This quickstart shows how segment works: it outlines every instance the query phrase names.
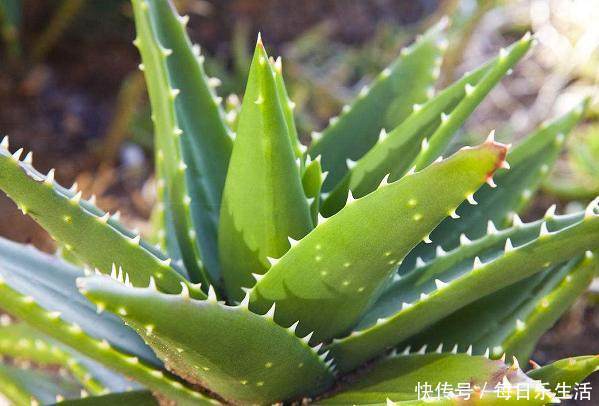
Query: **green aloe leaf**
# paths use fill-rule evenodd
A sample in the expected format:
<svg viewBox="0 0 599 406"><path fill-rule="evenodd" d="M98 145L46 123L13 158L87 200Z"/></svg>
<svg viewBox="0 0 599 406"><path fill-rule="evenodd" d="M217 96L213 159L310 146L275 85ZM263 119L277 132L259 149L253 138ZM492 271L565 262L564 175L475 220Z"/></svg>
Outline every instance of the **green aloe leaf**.
<svg viewBox="0 0 599 406"><path fill-rule="evenodd" d="M275 84L277 91L278 97L287 127L287 131L290 139L290 143L296 158L303 159L303 153L305 148L300 144L293 111L295 107L294 102L289 98L284 81L282 67L282 61L280 57L275 60L271 57L269 60L275 75Z"/></svg>
<svg viewBox="0 0 599 406"><path fill-rule="evenodd" d="M190 207L194 228L197 232L197 238L204 266L210 275L212 281L218 283L220 276L218 256L217 235L220 204L232 147L232 135L226 125L220 99L216 94L214 87L219 83L218 79L207 77L203 64L204 57L199 54L198 47L191 44L185 29L188 18L179 16L170 1L158 0L147 0L153 35L147 38L157 46L161 46L173 52L166 58L166 71L170 85L173 89L179 89L179 93L174 102L176 121L183 134L179 137L181 145L182 158L187 167L185 180L191 200ZM162 80L146 70L148 83ZM162 224L160 228L165 228L167 224ZM174 158L166 155L165 159Z"/></svg>
<svg viewBox="0 0 599 406"><path fill-rule="evenodd" d="M157 192L160 203L157 207L159 217L165 226L165 241L160 242L175 259L182 259L191 281L197 283L203 283L206 290L209 283L218 283L217 279L208 276L201 260L201 256L197 240L197 232L194 226L190 207L193 200L201 197L191 195L186 181L188 176L197 181L193 173L187 173L189 167L184 159L181 139L193 135L185 134L179 123L179 118L176 111L175 102L182 90L175 88L169 75L167 59L172 53L172 49L164 47L157 35L157 30L152 24L153 19L158 13L150 14L150 10L154 10L146 0L132 0L137 36L133 44L139 49L143 62L143 70L146 77L154 124L155 142L155 156L157 175ZM199 74L192 71L186 75ZM166 29L164 20L161 28ZM162 17L167 18L167 14L163 12ZM170 6L163 1L163 6ZM198 170L196 165L193 170ZM185 149L191 151L190 147Z"/></svg>
<svg viewBox="0 0 599 406"><path fill-rule="evenodd" d="M103 396L87 397L79 399L71 399L55 403L56 405L63 406L104 406L125 405L148 406L160 406L158 400L154 397L150 391L143 390L134 391L117 393L111 393Z"/></svg>
<svg viewBox="0 0 599 406"><path fill-rule="evenodd" d="M294 328L286 329L276 324L272 318L272 312L261 315L250 312L247 307L249 296L238 306L228 306L216 301L216 296L202 301L194 300L185 294L177 295L161 294L151 287L134 289L104 277L91 277L79 280L80 289L91 300L117 313L142 336L171 370L193 383L201 384L228 400L245 404L251 403L268 404L302 395L316 394L328 388L333 383L333 376L328 365L324 361L326 354L319 355L318 348L310 347L306 339L302 340L295 335Z"/></svg>
<svg viewBox="0 0 599 406"><path fill-rule="evenodd" d="M311 200L310 207L311 216L313 224L317 224L321 201L321 188L324 180L327 174L322 172L320 161L320 158L313 160L308 156L305 162L305 169L302 178L302 183L306 197Z"/></svg>
<svg viewBox="0 0 599 406"><path fill-rule="evenodd" d="M72 397L79 396L80 387L74 382L54 374L39 370L21 369L17 367L0 364L0 399L3 399L3 395L16 405L47 404L53 403L57 398Z"/></svg>
<svg viewBox="0 0 599 406"><path fill-rule="evenodd" d="M76 287L76 278L84 276L83 271L54 257L41 252L32 247L19 244L0 238L0 277L13 289L28 297L32 297L36 303L50 311L57 311L61 313L61 317L66 321L77 324L88 334L99 339L106 339L110 344L123 351L132 354L149 363L161 367L161 363L155 356L152 351L133 330L125 326L119 318L108 313L98 314L95 306L79 293Z"/></svg>
<svg viewBox="0 0 599 406"><path fill-rule="evenodd" d="M457 105L430 137L430 138L422 147L413 164L419 170L427 166L440 156L446 149L455 133L490 91L529 50L533 42L532 35L528 33L523 37L509 49L502 49L499 54L499 60L489 70L481 80L475 86L467 85L465 87L466 97L461 101Z"/></svg>
<svg viewBox="0 0 599 406"><path fill-rule="evenodd" d="M231 159L223 196L219 234L222 271L228 294L237 301L243 297L242 287L252 286L255 281L251 274L264 274L269 266L268 257L278 258L289 249L289 237L300 240L313 228L308 202L301 183L300 169L293 151L284 112L278 91L276 77L263 45L259 37L254 55L240 115L237 136Z"/></svg>
<svg viewBox="0 0 599 406"><path fill-rule="evenodd" d="M185 386L180 382L162 370L154 367L141 360L136 356L122 352L112 347L106 340L96 339L86 334L78 324L64 321L61 317L60 312L47 310L39 306L30 296L24 295L11 288L5 281L0 279L0 308L50 337L67 346L76 349L80 353L138 382L151 390L161 394L169 399L183 403L190 402L201 405L217 404L219 403Z"/></svg>
<svg viewBox="0 0 599 406"><path fill-rule="evenodd" d="M465 84L475 85L496 60L489 63L459 80L422 105L415 105L411 114L402 122L390 132L382 131L376 144L357 161L347 161L348 169L343 178L326 197L321 211L325 215L332 215L345 205L347 194L350 189L353 195L361 197L371 192L377 188L381 180L388 174L390 180L396 180L408 172L409 168L420 148L423 139L430 135L441 122L441 115L451 111L455 106L465 95Z"/></svg>
<svg viewBox="0 0 599 406"><path fill-rule="evenodd" d="M197 285L190 284L176 269L169 258L141 240L139 234L124 229L115 217L97 208L90 202L82 199L81 193L63 188L54 181L54 170L43 176L31 166L27 157L23 162L19 161L22 149L10 155L6 137L0 149L0 187L19 207L23 212L28 214L43 227L68 250L85 263L105 274L113 272L114 267L122 267L129 275L133 284L146 286L151 275L155 278L158 286L166 291L177 293L181 290L181 283L185 283L196 297L206 297Z"/></svg>
<svg viewBox="0 0 599 406"><path fill-rule="evenodd" d="M538 237L519 245L506 239L505 248L497 254L486 257L476 256L473 261L468 258L448 273L444 275L444 279L439 279L420 285L420 289L407 291L414 299L399 306L396 301L394 305L377 306L375 311L368 314L352 334L331 344L332 353L342 371L351 369L372 357L385 348L396 345L457 310L483 297L562 262L564 258L572 257L593 249L599 245L599 221L598 208L599 200L595 200L587 209L584 214L578 215L579 221L560 230L549 228L547 222L540 222ZM488 240L482 238L482 245ZM419 273L420 267L414 271Z"/></svg>
<svg viewBox="0 0 599 406"><path fill-rule="evenodd" d="M276 302L275 320L282 325L289 325L299 320L303 334L314 331L313 340L326 340L344 333L355 324L405 255L419 242L427 238L428 233L470 193L491 177L494 170L500 166L506 154L505 146L490 141L475 148L465 148L446 160L390 184L384 184L376 191L352 202L334 216L323 220L311 233L297 243L271 267L266 275L258 281L252 292L251 308L264 312Z"/></svg>
<svg viewBox="0 0 599 406"><path fill-rule="evenodd" d="M412 113L399 125L388 133L382 132L374 146L356 162L348 161L348 170L343 178L330 193L323 204L321 212L325 215L333 214L344 206L349 189L355 197L361 197L376 189L381 180L388 174L390 180L396 180L405 174L414 164L418 170L427 165L419 165L418 160L420 155L429 153L433 148L437 148L439 152L430 156L435 159L442 153L453 135L462 125L471 113L511 67L516 64L530 46L530 39L517 42L507 49L503 49L498 56L475 71L465 76L422 105L414 105ZM435 147L434 142L440 144Z"/></svg>
<svg viewBox="0 0 599 406"><path fill-rule="evenodd" d="M586 356L572 357L557 361L542 367L538 367L527 372L528 376L533 379L548 383L551 390L557 391L558 387L566 385L572 387L582 381L593 373L599 370L599 355L590 355Z"/></svg>
<svg viewBox="0 0 599 406"><path fill-rule="evenodd" d="M84 366L80 364L76 357L67 350L63 349L56 343L24 324L18 324L0 327L0 356L8 356L14 359L31 362L38 366L47 367L58 367L70 371L74 378L91 394L99 394L105 390L102 384L95 379Z"/></svg>
<svg viewBox="0 0 599 406"><path fill-rule="evenodd" d="M438 405L499 405L503 404L540 405L550 403L554 395L524 374L517 364L509 366L498 360L493 360L480 356L471 356L466 354L428 353L419 352L388 356L372 368L358 375L355 382L350 382L340 393L317 403L329 405L361 405L384 404L396 404L423 405L427 404ZM518 385L529 388L529 400L515 401ZM501 391L503 397L513 397L511 401L501 398L495 390Z"/></svg>
<svg viewBox="0 0 599 406"><path fill-rule="evenodd" d="M470 346L475 354L481 354L490 349L491 355L498 358L504 354L515 356L523 363L527 361L534 346L540 337L573 303L588 287L598 267L589 251L586 255L586 259L576 258L563 265L556 266L532 276L481 299L461 309L457 312L435 324L407 342L411 346L428 345L434 347L442 343L449 346L457 345L464 350Z"/></svg>
<svg viewBox="0 0 599 406"><path fill-rule="evenodd" d="M586 290L599 270L599 264L589 250L583 260L573 261L565 268L570 271L540 300L531 302L519 309L505 324L512 327L505 333L500 345L502 351L510 355L514 355L520 360L528 360L537 342L546 331L550 329L563 313L565 313Z"/></svg>
<svg viewBox="0 0 599 406"><path fill-rule="evenodd" d="M401 55L379 74L370 86L364 88L352 104L344 108L340 116L332 119L329 126L320 134L313 134L313 142L309 149L309 155L314 158L321 154L323 169L329 173L324 185L324 190L328 192L342 179L347 170L346 159L356 160L366 153L377 141L381 129L390 129L395 127L411 113L412 105L425 102L430 96L433 86L439 75L443 52L446 47L443 31L447 22L443 21L425 34L409 47L402 50Z"/></svg>
<svg viewBox="0 0 599 406"><path fill-rule="evenodd" d="M464 203L456 211L458 218L448 218L431 233L431 240L445 249L452 249L459 245L459 235L466 232L471 239L483 236L489 220L502 227L512 217L514 212L519 212L530 199L550 170L562 149L565 137L584 115L586 102L562 117L546 125L527 137L508 154L507 159L511 170L499 169L494 179L497 188L484 184L470 199L478 204L475 205ZM419 244L400 267L400 274L405 273L414 266L417 257L428 259L434 256L434 246Z"/></svg>

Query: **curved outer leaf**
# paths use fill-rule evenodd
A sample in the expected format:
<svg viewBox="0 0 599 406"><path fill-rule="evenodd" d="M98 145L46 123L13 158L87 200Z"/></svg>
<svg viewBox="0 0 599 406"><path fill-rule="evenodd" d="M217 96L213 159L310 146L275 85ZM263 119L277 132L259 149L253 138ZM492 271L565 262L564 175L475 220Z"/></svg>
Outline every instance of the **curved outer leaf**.
<svg viewBox="0 0 599 406"><path fill-rule="evenodd" d="M173 50L164 47L157 37L156 30L153 26L149 3L145 0L132 0L137 36L133 43L138 48L144 62L143 66L151 105L155 136L155 155L157 174L157 192L160 202L157 208L160 217L166 226L166 245L170 254L183 260L191 281L204 284L207 290L207 284L219 282L207 275L200 258L200 252L197 243L197 234L192 221L190 206L194 196L190 196L186 181L186 171L188 167L183 158L181 138L187 136L180 127L175 108L175 101L180 93L179 89L174 88L169 75L167 61Z"/></svg>
<svg viewBox="0 0 599 406"><path fill-rule="evenodd" d="M65 406L105 406L124 405L147 406L159 406L160 403L156 399L151 392L143 390L137 390L139 391L134 391L118 393L113 393L101 396L91 397L87 397L79 399L75 399L67 400L56 403L56 405Z"/></svg>
<svg viewBox="0 0 599 406"><path fill-rule="evenodd" d="M83 365L79 364L78 360L71 354L63 349L56 343L22 323L13 325L0 327L0 356L8 356L15 359L28 361L34 363L39 366L50 366L61 367L69 370L75 379L91 394L98 394L105 390L100 382L96 381Z"/></svg>
<svg viewBox="0 0 599 406"><path fill-rule="evenodd" d="M387 279L409 250L422 239L473 190L477 189L501 165L506 153L505 146L490 141L475 148L465 148L450 158L418 173L405 177L355 201L321 224L284 255L255 286L252 292L251 308L264 311L275 301L277 308L275 319L279 324L288 325L298 320L304 333L314 331L314 340L326 340L344 333L356 323Z"/></svg>
<svg viewBox="0 0 599 406"><path fill-rule="evenodd" d="M388 399L401 405L408 401L421 401L413 404L466 405L484 405L509 404L513 402L500 398L495 390L500 390L502 395L507 397L508 393L515 399L518 384L529 389L530 401L520 401L515 404L538 405L549 403L554 396L540 384L530 379L520 370L518 365L507 366L502 361L489 359L481 356L471 356L464 354L432 353L425 354L419 353L396 355L387 358L357 377L356 382L352 382L346 390L317 403L331 405L370 405L384 402ZM430 385L429 392L425 395L426 385ZM436 390L437 386L441 388L438 396ZM449 392L455 393L452 398ZM421 388L419 398L418 388ZM460 395L459 384L462 388Z"/></svg>
<svg viewBox="0 0 599 406"><path fill-rule="evenodd" d="M179 16L169 0L148 0L148 7L154 36L149 39L173 52L166 60L166 69L171 86L181 91L174 101L176 120L183 133L180 138L182 157L187 166L186 177L188 192L191 199L190 207L194 228L204 264L212 280L218 283L220 276L218 257L217 234L221 198L232 148L232 141L230 131L225 125L224 113L221 108L220 101L213 88L218 79L207 77L203 65L204 56L198 55L196 48L191 43L185 29L188 18ZM148 72L147 79L154 82L158 79ZM172 158L165 155L165 159Z"/></svg>
<svg viewBox="0 0 599 406"><path fill-rule="evenodd" d="M542 367L528 371L527 374L530 378L548 383L550 388L554 390L560 385L566 384L572 386L582 381L594 372L599 370L599 355L590 355L588 356L582 356L563 359Z"/></svg>
<svg viewBox="0 0 599 406"><path fill-rule="evenodd" d="M39 403L46 404L52 403L56 398L76 396L79 394L80 387L72 381L45 372L32 370L22 369L16 367L4 365L0 363L0 401L4 400L1 395L3 394L13 401L15 405L22 406Z"/></svg>
<svg viewBox="0 0 599 406"><path fill-rule="evenodd" d="M441 121L441 115L450 112L465 95L465 84L475 85L498 59L498 57L475 71L466 75L461 79L445 89L422 105L415 105L411 114L389 133L382 132L376 144L358 160L349 167L343 178L326 197L321 211L325 215L332 215L344 206L349 189L354 196L361 197L371 192L377 188L381 180L388 174L390 180L397 180L409 170L410 166L421 147L422 140L431 134L437 128Z"/></svg>
<svg viewBox="0 0 599 406"><path fill-rule="evenodd" d="M167 291L177 293L181 290L181 282L186 283L194 296L206 297L197 286L189 284L185 278L172 267L169 259L141 241L139 235L125 230L108 214L96 208L90 203L81 199L81 194L66 190L55 183L53 179L53 170L46 176L39 173L27 163L18 161L22 149L11 156L4 143L0 149L0 187L20 208L23 212L28 214L42 226L57 240L84 262L104 273L111 273L114 265L122 266L129 275L134 285L147 285L151 275L155 278L159 287Z"/></svg>
<svg viewBox="0 0 599 406"><path fill-rule="evenodd" d="M503 49L500 52L498 61L475 86L465 86L466 96L452 111L432 135L427 143L420 151L413 164L419 170L427 166L443 153L451 140L452 136L461 126L465 120L469 117L476 107L486 96L490 91L507 73L528 51L533 41L532 36L528 32L521 40L514 44L509 50Z"/></svg>
<svg viewBox="0 0 599 406"><path fill-rule="evenodd" d="M319 139L314 139L309 149L309 155L315 157L322 154L322 163L324 170L330 172L323 187L324 191L330 191L343 177L347 170L346 159L356 160L366 153L377 141L380 129L390 129L402 122L411 112L413 104L424 102L430 94L433 86L439 75L443 52L447 44L443 36L446 20L430 30L409 47L402 50L401 55L389 67L382 71L369 87L365 87L354 102L343 110L339 117L331 119L330 125L324 130Z"/></svg>
<svg viewBox="0 0 599 406"><path fill-rule="evenodd" d="M106 278L92 277L78 280L79 287L89 299L119 314L152 346L168 368L191 382L202 385L229 400L245 404L251 403L268 404L306 394L315 394L328 388L333 383L333 375L323 360L326 355L319 356L317 351L296 336L293 329L289 330L275 324L270 313L263 316L252 313L247 308L247 299L241 305L232 307L216 302L216 298L200 301L192 300L188 296L160 294L152 288L133 289Z"/></svg>
<svg viewBox="0 0 599 406"><path fill-rule="evenodd" d="M78 324L86 333L99 339L106 339L110 344L151 364L161 367L161 363L133 330L125 326L119 318L111 314L97 314L95 306L79 293L75 285L76 278L85 275L81 270L54 257L41 252L32 247L22 245L0 238L0 277L13 289L24 295L31 297L41 306L49 310L61 312L61 316L65 321Z"/></svg>
<svg viewBox="0 0 599 406"><path fill-rule="evenodd" d="M286 122L279 98L272 68L262 42L259 37L253 59L238 126L238 132L232 155L224 191L219 233L222 271L228 294L235 299L243 298L241 287L252 286L255 281L251 274L263 274L268 267L268 257L278 258L289 249L288 236L299 240L313 228L309 208L302 186L299 171L291 145Z"/></svg>
<svg viewBox="0 0 599 406"><path fill-rule="evenodd" d="M520 246L510 248L503 254L487 262L483 262L476 258L470 272L460 273L455 279L438 283L435 290L426 292L415 302L410 304L406 303L400 311L382 316L375 324L369 325L340 340L336 340L331 346L332 353L342 371L351 369L385 349L410 337L456 310L478 299L543 270L554 264L599 246L599 216L597 212L598 199L589 206L582 221L558 232L549 232L546 226L542 226L539 238Z"/></svg>
<svg viewBox="0 0 599 406"><path fill-rule="evenodd" d="M435 324L414 338L408 340L408 344L415 346L426 344L431 348L443 343L447 345L456 345L465 349L471 345L474 354L481 354L490 349L493 356L498 358L504 354L511 356L515 355L521 362L525 362L538 339L587 288L597 267L592 261L588 252L586 261L576 257L565 265L560 265L539 273L470 304L452 315Z"/></svg>
<svg viewBox="0 0 599 406"><path fill-rule="evenodd" d="M162 371L144 363L135 356L123 353L111 347L107 341L93 338L84 333L78 324L63 321L59 312L49 311L40 307L30 296L26 296L10 288L4 281L0 279L0 308L52 338L64 344L118 372L135 380L148 388L182 404L193 404L202 405L217 404L219 403L184 386L179 382Z"/></svg>
<svg viewBox="0 0 599 406"><path fill-rule="evenodd" d="M499 169L494 179L497 188L493 188L489 185L484 185L474 194L473 198L478 205L462 204L456 211L460 218L446 218L431 234L431 238L436 244L451 250L459 244L459 235L466 232L470 238L477 238L485 234L486 223L490 220L499 225L503 225L514 212L518 212L527 203L548 173L562 148L565 137L584 115L584 103L555 121L541 128L529 136L521 143L508 153L507 159L510 165L511 170ZM403 274L413 267L418 256L424 259L431 258L434 254L434 248L429 245L420 244L410 254L402 264L399 273Z"/></svg>

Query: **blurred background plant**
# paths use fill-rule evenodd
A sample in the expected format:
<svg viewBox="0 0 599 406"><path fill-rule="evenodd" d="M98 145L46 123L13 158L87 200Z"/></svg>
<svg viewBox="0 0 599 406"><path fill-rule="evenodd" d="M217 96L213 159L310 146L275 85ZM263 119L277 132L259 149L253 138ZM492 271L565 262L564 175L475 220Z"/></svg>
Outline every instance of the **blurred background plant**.
<svg viewBox="0 0 599 406"><path fill-rule="evenodd" d="M224 102L229 122L234 127L252 45L259 29L272 45L271 54L283 56L283 68L296 111L301 139L308 144L311 131L324 127L326 117L335 116L345 103L384 67L413 36L446 15L452 16L451 37L447 54L441 69L441 86L492 56L496 50L521 36L527 29L535 32L540 44L489 96L462 131L459 143L471 143L495 128L501 141L516 141L544 120L563 114L586 96L592 100L584 123L569 139L568 148L544 186L544 192L530 204L531 217L539 216L554 201L564 211L575 209L599 193L599 0L422 0L405 2L386 0L351 2L336 0L301 2L289 0L178 0L177 5L191 16L189 27L192 38L204 48L208 73L221 79L218 91ZM0 0L0 31L2 38L0 77L0 127L11 139L36 153L36 166L46 172L51 162L60 162L56 178L63 184L76 181L85 195L97 194L99 206L107 210L124 207L123 218L128 225L144 230L153 204L151 168L152 130L143 79L137 68L138 56L129 39L133 38L130 3L126 0ZM535 358L543 361L565 355L560 352L563 331L570 330L570 353L599 353L599 312L584 300L545 337ZM3 198L0 202L0 234L53 252L55 246L41 230ZM59 159L66 155L74 158L67 161Z"/></svg>

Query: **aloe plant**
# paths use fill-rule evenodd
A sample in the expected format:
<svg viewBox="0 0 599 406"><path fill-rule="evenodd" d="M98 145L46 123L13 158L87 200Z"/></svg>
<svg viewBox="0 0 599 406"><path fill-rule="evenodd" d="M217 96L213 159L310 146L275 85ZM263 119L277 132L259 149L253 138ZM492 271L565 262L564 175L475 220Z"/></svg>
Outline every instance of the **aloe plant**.
<svg viewBox="0 0 599 406"><path fill-rule="evenodd" d="M593 253L599 246L599 199L592 202L583 212L558 216L553 206L542 219L524 224L518 216L554 162L566 135L582 117L585 104L542 128L511 150L491 135L480 145L464 147L443 159L453 136L480 102L526 53L535 40L528 34L475 71L436 93L434 89L445 46L443 21L415 41L306 147L298 141L293 108L284 84L281 60L270 58L258 36L240 111L233 131L213 87L218 81L206 76L199 47L191 44L184 29L188 18L179 16L168 1L132 0L139 48L152 107L155 136L157 202L153 245L122 225L117 216L99 209L75 187L65 189L54 180L54 169L43 175L33 167L31 153L22 158L22 148L10 153L7 137L0 147L0 188L52 235L64 252L63 259L0 239L0 308L13 317L0 331L0 353L8 361L0 370L0 391L15 404L58 402L80 404L266 404L301 401L328 404L502 404L527 384L532 395L522 404L545 404L556 400L555 382L577 383L597 368L596 356L559 362L527 373L522 370L538 339L583 292L598 270ZM437 399L419 399L414 387L422 384L473 385L469 397L453 390Z"/></svg>

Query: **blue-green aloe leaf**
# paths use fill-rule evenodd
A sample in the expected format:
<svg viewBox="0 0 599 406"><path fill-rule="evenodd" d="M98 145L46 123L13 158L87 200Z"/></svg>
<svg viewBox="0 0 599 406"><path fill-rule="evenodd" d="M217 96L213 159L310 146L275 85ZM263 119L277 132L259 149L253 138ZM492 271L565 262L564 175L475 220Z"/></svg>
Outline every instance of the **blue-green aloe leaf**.
<svg viewBox="0 0 599 406"><path fill-rule="evenodd" d="M13 289L25 296L33 298L39 305L51 311L60 312L63 319L69 322L78 324L86 333L99 339L105 339L113 346L138 357L154 365L161 366L160 362L134 331L124 325L118 317L108 314L98 314L95 306L79 293L76 287L76 278L83 276L83 271L54 257L41 252L32 247L22 245L0 238L0 277Z"/></svg>
<svg viewBox="0 0 599 406"><path fill-rule="evenodd" d="M19 319L48 336L69 347L76 348L78 352L134 380L151 390L171 400L186 403L194 403L200 405L219 404L214 400L182 384L179 380L163 370L147 363L136 356L121 351L113 347L107 340L95 338L87 334L78 324L65 321L59 311L51 310L39 306L31 296L25 295L14 289L4 279L0 279L0 308L14 317Z"/></svg>
<svg viewBox="0 0 599 406"><path fill-rule="evenodd" d="M529 405L541 405L549 403L554 395L539 383L532 380L521 370L517 364L509 366L499 360L492 360L485 357L462 354L442 353L440 348L438 353L426 353L424 348L420 352L397 354L387 357L372 368L361 373L336 395L316 403L326 405L371 405L375 404L400 405L437 405L441 406L464 405L489 405L513 404L507 398L516 396L518 383L526 386L529 390L529 401L522 400L516 404ZM498 396L499 391L504 397Z"/></svg>
<svg viewBox="0 0 599 406"><path fill-rule="evenodd" d="M217 301L215 296L204 300L193 300L184 292L178 296L159 293L151 286L147 288L132 288L105 277L90 277L78 280L79 287L90 300L117 313L142 336L171 370L193 383L201 384L231 401L243 404L269 404L303 395L315 394L327 389L334 382L330 364L325 362L326 354L319 354L320 345L316 348L309 347L307 338L303 340L295 335L295 327L288 329L277 325L273 320L272 311L260 315L250 312L247 307L249 295L237 306L229 306Z"/></svg>
<svg viewBox="0 0 599 406"><path fill-rule="evenodd" d="M491 357L499 357L505 354L510 357L515 355L521 363L525 363L539 338L572 304L586 289L592 280L597 267L590 251L582 258L574 258L566 264L556 266L532 276L481 299L461 309L457 312L435 324L407 342L413 347L426 344L430 347L435 347L442 343L447 346L458 345L458 349L465 349L471 347L474 354L481 354L490 350Z"/></svg>
<svg viewBox="0 0 599 406"><path fill-rule="evenodd" d="M398 290L413 299L401 304L391 301L394 305L375 306L365 317L355 331L346 337L333 342L331 348L340 370L348 370L373 357L385 348L396 345L457 310L483 297L562 262L564 258L570 258L596 248L599 244L599 218L598 209L599 199L590 204L585 212L578 215L578 221L562 229L554 229L550 223L543 221L537 223L538 237L519 245L504 236L505 248L499 251L493 250L485 256L480 256L461 258L459 252L463 247L456 250L459 265L452 268L440 278L435 275L438 270L433 270L433 279L426 277L425 282L416 289ZM419 282L420 267L415 270L415 278L409 278L408 285ZM480 244L485 244L488 239L482 238ZM469 241L464 241L464 245L468 245Z"/></svg>
<svg viewBox="0 0 599 406"><path fill-rule="evenodd" d="M257 282L252 292L252 308L264 313L274 302L277 308L274 319L283 326L299 321L302 333L314 332L313 340L325 340L343 334L355 324L405 255L419 242L427 238L428 233L470 193L486 181L502 163L506 153L506 146L489 141L477 147L464 148L452 157L420 172L405 177L393 183L384 184L376 191L360 199L356 199L332 217L325 219L309 234L298 242L270 268L267 274Z"/></svg>
<svg viewBox="0 0 599 406"><path fill-rule="evenodd" d="M242 287L250 287L256 282L252 274L264 274L269 266L269 257L278 258L288 250L290 245L288 238L301 239L313 228L308 202L301 183L300 170L291 144L286 120L276 83L276 77L263 45L259 37L253 59L239 121L237 134L226 181L221 212L219 239L222 271L228 294L239 301L243 296Z"/></svg>
<svg viewBox="0 0 599 406"><path fill-rule="evenodd" d="M52 403L57 399L68 397L76 397L80 395L80 386L72 380L45 371L28 369L23 369L13 366L4 365L0 363L0 395L4 395L10 401L17 405L29 405L37 403L48 404ZM0 396L0 400L4 397Z"/></svg>
<svg viewBox="0 0 599 406"><path fill-rule="evenodd" d="M506 50L502 50L498 56L475 71L465 76L422 105L414 105L412 113L399 125L388 133L382 131L376 144L356 162L348 161L348 170L343 178L329 194L323 204L321 212L325 215L332 215L343 206L349 189L355 197L361 197L376 189L381 180L389 173L389 180L397 180L416 164L418 154L424 153L429 147L428 137L442 137L448 140L464 122L478 105L503 76L524 54L530 45L530 40L517 42ZM444 148L438 147L442 154Z"/></svg>
<svg viewBox="0 0 599 406"><path fill-rule="evenodd" d="M431 233L431 241L447 250L455 248L459 243L459 235L466 232L469 238L478 238L484 234L489 220L495 225L504 226L513 216L513 212L519 212L530 199L550 170L562 149L565 137L583 116L585 104L579 106L559 119L547 124L532 134L507 154L510 170L503 168L497 171L493 185L483 185L470 199L470 203L475 201L476 205L465 203L456 210L456 218L448 218ZM421 244L412 251L399 270L402 275L414 266L417 256L427 260L434 255L434 246Z"/></svg>
<svg viewBox="0 0 599 406"><path fill-rule="evenodd" d="M181 283L186 284L194 296L206 297L197 285L191 285L183 275L184 271L171 262L171 259L143 241L138 233L127 230L119 222L116 216L96 208L92 202L83 199L80 191L64 189L54 181L54 169L44 176L32 167L29 154L21 162L22 148L11 154L8 150L8 141L6 137L0 146L0 188L15 202L22 212L28 214L44 228L68 250L83 262L105 274L118 271L119 266L126 270L134 285L147 285L151 275L155 278L157 285L166 291L177 293L181 290Z"/></svg>
<svg viewBox="0 0 599 406"><path fill-rule="evenodd" d="M329 126L320 135L313 134L313 142L309 150L310 157L321 155L323 168L329 175L325 181L324 190L328 192L342 179L347 170L346 159L356 160L366 153L377 141L381 129L390 129L395 127L411 113L413 104L423 103L430 96L435 82L439 75L443 52L446 46L443 32L446 24L446 20L427 32L412 45L402 50L401 55L379 74L370 86L363 88L355 101L350 105L344 108L340 116L332 119Z"/></svg>
<svg viewBox="0 0 599 406"><path fill-rule="evenodd" d="M215 93L215 86L219 83L218 79L208 77L203 67L204 56L199 54L199 47L191 43L185 29L188 17L178 15L170 0L146 0L151 21L153 35L148 40L171 51L167 58L165 67L171 87L180 91L174 101L175 113L178 126L181 130L180 142L183 161L187 167L185 179L187 183L188 193L191 199L190 208L203 263L213 282L219 283L220 275L218 256L217 235L220 204L232 147L232 136L226 124L219 97ZM160 79L147 70L147 81L153 83ZM168 225L162 224L163 229Z"/></svg>

